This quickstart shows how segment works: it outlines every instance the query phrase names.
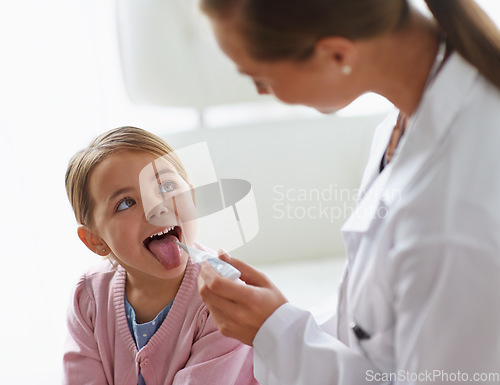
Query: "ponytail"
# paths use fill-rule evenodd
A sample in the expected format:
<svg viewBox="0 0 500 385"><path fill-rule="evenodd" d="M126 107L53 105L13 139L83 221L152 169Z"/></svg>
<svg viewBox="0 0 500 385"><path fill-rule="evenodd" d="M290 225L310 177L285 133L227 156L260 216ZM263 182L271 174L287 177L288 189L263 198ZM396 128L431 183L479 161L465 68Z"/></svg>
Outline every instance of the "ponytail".
<svg viewBox="0 0 500 385"><path fill-rule="evenodd" d="M500 89L500 31L494 23L474 0L425 0L429 8L443 31L447 35L447 39L454 49L470 63L477 68L482 75Z"/></svg>

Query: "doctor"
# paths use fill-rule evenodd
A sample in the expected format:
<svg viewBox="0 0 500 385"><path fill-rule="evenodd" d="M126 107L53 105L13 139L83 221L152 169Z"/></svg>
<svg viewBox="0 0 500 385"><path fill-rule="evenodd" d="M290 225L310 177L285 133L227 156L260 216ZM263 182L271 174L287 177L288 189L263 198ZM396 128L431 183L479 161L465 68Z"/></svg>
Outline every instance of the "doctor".
<svg viewBox="0 0 500 385"><path fill-rule="evenodd" d="M473 0L426 0L434 19L423 16L405 0L202 0L202 8L209 17L221 48L235 63L240 71L253 79L260 93L271 93L286 103L307 105L327 114L341 108L369 90L387 98L399 109L376 130L370 158L360 186L362 193L356 210L342 228L348 258L339 293L336 317L326 330L318 325L309 312L294 307L264 275L239 260L225 256L221 257L241 270L245 286L217 276L207 264L202 269L198 289L223 333L254 346L255 374L260 383L292 385L388 383L396 384L439 383L500 383L500 33Z"/></svg>

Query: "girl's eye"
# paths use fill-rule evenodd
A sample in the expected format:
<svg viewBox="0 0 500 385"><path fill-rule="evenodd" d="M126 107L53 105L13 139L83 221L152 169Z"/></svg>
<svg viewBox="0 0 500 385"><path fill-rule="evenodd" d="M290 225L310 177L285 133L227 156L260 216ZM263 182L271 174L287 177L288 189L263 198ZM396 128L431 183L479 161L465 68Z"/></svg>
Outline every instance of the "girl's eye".
<svg viewBox="0 0 500 385"><path fill-rule="evenodd" d="M170 181L167 182L164 182L160 187L159 191L161 192L159 193L169 193L175 190L175 183Z"/></svg>
<svg viewBox="0 0 500 385"><path fill-rule="evenodd" d="M117 211L122 211L127 209L135 205L137 203L131 198L125 198L117 205L116 210Z"/></svg>

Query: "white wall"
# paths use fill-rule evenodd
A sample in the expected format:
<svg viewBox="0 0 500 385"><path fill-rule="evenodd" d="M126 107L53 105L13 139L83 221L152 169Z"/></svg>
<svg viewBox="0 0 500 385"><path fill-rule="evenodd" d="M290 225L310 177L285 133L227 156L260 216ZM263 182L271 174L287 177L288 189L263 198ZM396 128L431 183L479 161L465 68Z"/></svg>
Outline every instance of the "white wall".
<svg viewBox="0 0 500 385"><path fill-rule="evenodd" d="M0 208L0 255L4 266L0 271L0 329L2 333L2 348L0 354L1 382L7 384L53 384L57 383L65 325L65 309L69 293L78 276L85 268L100 259L85 250L76 237L76 224L64 191L64 173L69 157L97 134L112 127L129 124L145 127L159 134L197 126L198 120L196 112L183 112L133 106L126 98L117 59L113 20L113 1L43 0L0 1L0 172L2 176Z"/></svg>

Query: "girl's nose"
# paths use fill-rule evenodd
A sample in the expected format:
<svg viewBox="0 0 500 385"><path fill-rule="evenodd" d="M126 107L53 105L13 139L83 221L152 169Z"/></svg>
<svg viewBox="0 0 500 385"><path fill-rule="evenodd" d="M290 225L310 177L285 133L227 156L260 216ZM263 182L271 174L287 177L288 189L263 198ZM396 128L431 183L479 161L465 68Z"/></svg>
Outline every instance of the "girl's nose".
<svg viewBox="0 0 500 385"><path fill-rule="evenodd" d="M167 220L168 209L163 201L158 204L149 210L150 211L146 213L146 218L148 222L154 225L159 226L164 226L168 225Z"/></svg>

